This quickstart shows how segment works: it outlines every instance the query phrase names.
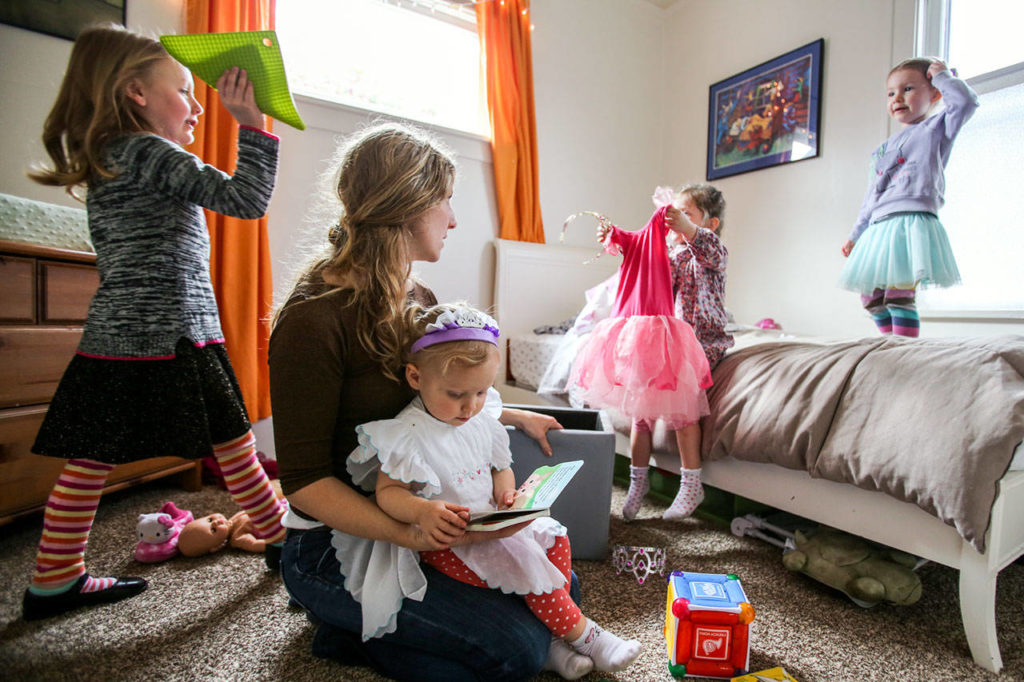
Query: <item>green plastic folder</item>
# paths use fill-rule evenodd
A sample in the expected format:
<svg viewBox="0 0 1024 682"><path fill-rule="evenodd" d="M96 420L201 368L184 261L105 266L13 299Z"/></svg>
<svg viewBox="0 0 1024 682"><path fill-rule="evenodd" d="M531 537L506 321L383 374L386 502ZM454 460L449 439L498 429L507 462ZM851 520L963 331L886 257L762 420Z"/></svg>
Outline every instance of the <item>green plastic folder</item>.
<svg viewBox="0 0 1024 682"><path fill-rule="evenodd" d="M249 79L254 85L256 103L263 113L303 131L306 126L297 112L288 86L278 39L274 30L262 31L217 33L160 36L160 40L169 54L188 68L203 81L215 89L218 78L228 69L237 66L246 70Z"/></svg>

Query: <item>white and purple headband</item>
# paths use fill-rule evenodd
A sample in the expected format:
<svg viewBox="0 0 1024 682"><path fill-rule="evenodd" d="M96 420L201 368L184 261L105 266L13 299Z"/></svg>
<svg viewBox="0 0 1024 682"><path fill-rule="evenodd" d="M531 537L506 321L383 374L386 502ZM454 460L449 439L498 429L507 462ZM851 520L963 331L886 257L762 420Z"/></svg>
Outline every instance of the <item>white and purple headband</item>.
<svg viewBox="0 0 1024 682"><path fill-rule="evenodd" d="M486 314L474 309L466 307L457 307L451 310L447 310L440 314L434 322L427 325L424 335L413 344L410 352L415 353L427 347L441 343L470 340L475 340L487 342L497 346L497 340L500 333L495 320Z"/></svg>

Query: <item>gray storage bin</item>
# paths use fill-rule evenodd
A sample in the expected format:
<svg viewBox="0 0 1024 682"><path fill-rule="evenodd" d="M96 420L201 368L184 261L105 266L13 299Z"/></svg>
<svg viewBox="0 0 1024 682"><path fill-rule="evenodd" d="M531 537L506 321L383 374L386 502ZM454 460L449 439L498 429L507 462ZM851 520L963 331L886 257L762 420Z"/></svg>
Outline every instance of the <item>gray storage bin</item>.
<svg viewBox="0 0 1024 682"><path fill-rule="evenodd" d="M507 407L535 411L555 417L564 428L547 432L553 451L552 457L546 457L535 440L521 431L508 426L513 463L512 468L519 485L538 467L573 460L583 460L584 464L552 506L552 516L566 526L574 559L602 560L607 556L610 515L615 438L608 421L600 411L555 407L527 405L504 405Z"/></svg>

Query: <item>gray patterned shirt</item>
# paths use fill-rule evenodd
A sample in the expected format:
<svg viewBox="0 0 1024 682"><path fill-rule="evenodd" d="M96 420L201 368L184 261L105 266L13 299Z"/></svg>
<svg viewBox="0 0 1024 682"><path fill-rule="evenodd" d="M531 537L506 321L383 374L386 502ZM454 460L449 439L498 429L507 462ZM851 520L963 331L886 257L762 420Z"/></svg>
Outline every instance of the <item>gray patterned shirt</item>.
<svg viewBox="0 0 1024 682"><path fill-rule="evenodd" d="M124 135L110 144L105 155L118 176L90 185L86 202L91 239L97 255L100 285L91 303L78 353L97 357L159 359L173 357L176 342L184 336L199 345L224 341L209 273L210 241L202 208L246 220L264 216L274 188L278 154L278 139L255 129L240 128L238 142L238 160L234 177L200 161L197 157L164 138L151 134Z"/></svg>

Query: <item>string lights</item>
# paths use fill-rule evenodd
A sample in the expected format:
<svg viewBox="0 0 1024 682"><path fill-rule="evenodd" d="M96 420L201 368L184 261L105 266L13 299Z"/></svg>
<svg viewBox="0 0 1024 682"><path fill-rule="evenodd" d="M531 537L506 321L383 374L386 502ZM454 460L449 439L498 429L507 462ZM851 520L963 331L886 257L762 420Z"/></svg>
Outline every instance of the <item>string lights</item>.
<svg viewBox="0 0 1024 682"><path fill-rule="evenodd" d="M429 10L431 14L441 13L450 17L464 21L475 21L475 12L473 8L479 4L491 3L497 1L500 7L506 8L506 0L382 0L380 1L401 8L423 11ZM520 16L529 21L530 10L527 6L520 10ZM528 25L532 32L536 28L532 22Z"/></svg>

